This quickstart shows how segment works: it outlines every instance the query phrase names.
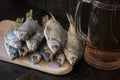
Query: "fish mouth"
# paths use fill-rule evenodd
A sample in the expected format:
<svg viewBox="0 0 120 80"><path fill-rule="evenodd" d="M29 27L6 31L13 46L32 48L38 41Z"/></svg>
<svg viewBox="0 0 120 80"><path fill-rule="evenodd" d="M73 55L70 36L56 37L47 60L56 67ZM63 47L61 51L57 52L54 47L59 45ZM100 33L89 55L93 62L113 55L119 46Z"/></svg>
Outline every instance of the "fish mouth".
<svg viewBox="0 0 120 80"><path fill-rule="evenodd" d="M31 59L32 57L31 61L33 64L37 64L37 56L32 56Z"/></svg>
<svg viewBox="0 0 120 80"><path fill-rule="evenodd" d="M57 59L56 63L60 66L64 65L63 64L63 61L61 59Z"/></svg>
<svg viewBox="0 0 120 80"><path fill-rule="evenodd" d="M25 49L22 49L22 47L19 51L19 56L24 56L29 52Z"/></svg>
<svg viewBox="0 0 120 80"><path fill-rule="evenodd" d="M70 64L74 65L76 62L77 58L76 57L72 57L70 63Z"/></svg>
<svg viewBox="0 0 120 80"><path fill-rule="evenodd" d="M10 56L11 60L15 60L18 56L18 54L16 53L11 55Z"/></svg>
<svg viewBox="0 0 120 80"><path fill-rule="evenodd" d="M24 49L20 49L21 53L22 52L26 51Z"/></svg>

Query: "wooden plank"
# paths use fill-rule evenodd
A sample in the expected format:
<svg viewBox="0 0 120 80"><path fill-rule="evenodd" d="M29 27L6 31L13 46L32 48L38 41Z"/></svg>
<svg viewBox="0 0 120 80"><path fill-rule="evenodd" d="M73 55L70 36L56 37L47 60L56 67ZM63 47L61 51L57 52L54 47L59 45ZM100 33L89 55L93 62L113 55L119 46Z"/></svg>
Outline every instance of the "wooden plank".
<svg viewBox="0 0 120 80"><path fill-rule="evenodd" d="M27 67L35 69L41 71L46 72L52 74L59 75L63 75L68 73L72 71L71 70L74 68L67 62L65 62L65 64L61 67L58 66L52 62L46 62L43 60L38 64L37 65L33 65L33 64L29 62L28 56L24 57L21 57L13 61L11 60L10 59L5 48L4 43L4 37L5 33L9 28L10 25L14 24L14 21L6 20L2 21L0 23L0 60L5 61L16 64Z"/></svg>

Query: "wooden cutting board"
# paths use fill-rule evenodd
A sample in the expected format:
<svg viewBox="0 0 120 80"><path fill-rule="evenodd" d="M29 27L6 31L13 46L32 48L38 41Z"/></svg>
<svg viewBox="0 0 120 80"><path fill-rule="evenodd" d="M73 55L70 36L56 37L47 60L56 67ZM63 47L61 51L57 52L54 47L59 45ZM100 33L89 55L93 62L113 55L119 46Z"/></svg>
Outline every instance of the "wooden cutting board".
<svg viewBox="0 0 120 80"><path fill-rule="evenodd" d="M46 62L43 60L38 64L37 65L33 65L32 62L31 64L27 56L26 57L22 57L14 60L15 61L10 60L10 59L5 48L4 43L4 38L5 32L9 29L10 25L14 24L14 21L6 20L2 21L0 23L0 60L16 64L27 67L35 69L41 71L56 75L63 75L68 73L72 71L71 70L74 68L67 62L65 62L65 64L61 67L58 66L52 62Z"/></svg>

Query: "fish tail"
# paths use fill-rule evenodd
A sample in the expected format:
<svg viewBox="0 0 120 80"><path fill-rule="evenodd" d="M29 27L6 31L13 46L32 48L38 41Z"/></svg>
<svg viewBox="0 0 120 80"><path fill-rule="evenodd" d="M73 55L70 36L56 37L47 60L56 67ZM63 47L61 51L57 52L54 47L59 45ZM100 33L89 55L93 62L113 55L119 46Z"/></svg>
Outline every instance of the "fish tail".
<svg viewBox="0 0 120 80"><path fill-rule="evenodd" d="M22 24L24 20L24 19L22 16L21 21Z"/></svg>
<svg viewBox="0 0 120 80"><path fill-rule="evenodd" d="M73 25L74 23L73 17L67 13L66 14L66 15L68 19L69 23Z"/></svg>
<svg viewBox="0 0 120 80"><path fill-rule="evenodd" d="M56 20L52 13L50 11L49 13L52 18L52 19L56 21Z"/></svg>
<svg viewBox="0 0 120 80"><path fill-rule="evenodd" d="M19 19L18 17L16 20L16 23L20 23L21 21L20 17Z"/></svg>
<svg viewBox="0 0 120 80"><path fill-rule="evenodd" d="M48 15L45 15L42 19L42 25L45 25L46 23L49 19Z"/></svg>
<svg viewBox="0 0 120 80"><path fill-rule="evenodd" d="M26 18L30 17L31 16L32 17L33 12L32 8L30 11L26 13Z"/></svg>
<svg viewBox="0 0 120 80"><path fill-rule="evenodd" d="M32 16L33 12L32 8L29 12L30 16Z"/></svg>
<svg viewBox="0 0 120 80"><path fill-rule="evenodd" d="M68 19L70 26L68 32L73 33L71 34L76 34L74 22L73 17L67 13L66 14L66 15Z"/></svg>
<svg viewBox="0 0 120 80"><path fill-rule="evenodd" d="M16 19L16 25L19 26L19 24L22 24L24 20L23 16L21 19L19 18Z"/></svg>

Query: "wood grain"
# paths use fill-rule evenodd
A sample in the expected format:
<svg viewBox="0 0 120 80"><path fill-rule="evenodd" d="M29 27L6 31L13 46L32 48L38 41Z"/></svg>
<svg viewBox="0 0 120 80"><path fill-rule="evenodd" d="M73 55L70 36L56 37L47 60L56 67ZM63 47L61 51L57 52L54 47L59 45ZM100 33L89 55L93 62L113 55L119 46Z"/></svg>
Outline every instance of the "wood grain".
<svg viewBox="0 0 120 80"><path fill-rule="evenodd" d="M15 23L13 22L15 21L5 20L3 21L1 21L0 24L0 60L5 61L16 64L27 67L35 69L41 71L46 72L51 74L60 75L64 75L72 71L72 67L73 68L69 63L65 62L65 64L61 67L58 66L52 62L46 62L42 60L39 64L35 65L33 65L33 64L29 62L28 56L24 57L21 57L15 60L14 61L10 60L9 55L8 57L7 52L4 46L4 37L5 33L9 28L10 25Z"/></svg>

